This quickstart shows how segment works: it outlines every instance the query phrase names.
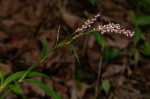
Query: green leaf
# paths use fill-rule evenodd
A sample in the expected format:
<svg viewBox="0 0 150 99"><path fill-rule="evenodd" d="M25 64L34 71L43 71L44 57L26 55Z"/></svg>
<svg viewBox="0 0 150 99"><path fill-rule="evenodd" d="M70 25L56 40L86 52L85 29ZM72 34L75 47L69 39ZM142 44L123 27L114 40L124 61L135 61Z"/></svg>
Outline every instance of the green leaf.
<svg viewBox="0 0 150 99"><path fill-rule="evenodd" d="M71 44L71 46L73 50L74 54L77 59L77 60L80 65L80 61L76 50L75 46Z"/></svg>
<svg viewBox="0 0 150 99"><path fill-rule="evenodd" d="M134 58L134 59L137 63L140 59L140 54L138 50L136 49L138 48L132 48L131 54Z"/></svg>
<svg viewBox="0 0 150 99"><path fill-rule="evenodd" d="M0 96L0 99L4 99L4 98L11 90L12 89L8 89L7 91L6 89L6 92Z"/></svg>
<svg viewBox="0 0 150 99"><path fill-rule="evenodd" d="M46 56L47 54L47 48L46 37L44 37L43 45L42 54L42 58Z"/></svg>
<svg viewBox="0 0 150 99"><path fill-rule="evenodd" d="M117 49L113 49L105 48L104 51L104 59L107 63L110 59L112 59L118 56L119 55L119 51Z"/></svg>
<svg viewBox="0 0 150 99"><path fill-rule="evenodd" d="M141 37L141 33L142 33L141 29L138 27L136 27L135 30L134 41L134 45L137 45Z"/></svg>
<svg viewBox="0 0 150 99"><path fill-rule="evenodd" d="M23 91L19 85L17 84L19 83L15 83L15 84L9 86L9 88L1 97L0 95L0 99L2 99L11 91L12 91L17 94L21 96L22 98L20 99L26 99L26 97L23 92Z"/></svg>
<svg viewBox="0 0 150 99"><path fill-rule="evenodd" d="M48 87L48 86L41 82L37 80L36 80L31 79L27 81L37 84L37 85L42 88L47 92L49 92L47 93L56 99L61 99L61 97L52 89Z"/></svg>
<svg viewBox="0 0 150 99"><path fill-rule="evenodd" d="M0 85L3 83L4 79L4 75L2 71L0 69Z"/></svg>
<svg viewBox="0 0 150 99"><path fill-rule="evenodd" d="M41 63L43 62L46 57L42 57L42 58L38 60L32 65L31 65L29 69L25 71L24 75L22 75L22 76L19 80L19 82L22 82L27 75L28 74L37 66Z"/></svg>
<svg viewBox="0 0 150 99"><path fill-rule="evenodd" d="M15 73L7 77L6 79L0 87L0 93L3 89L4 88L10 83L16 80L17 79L18 79L25 73L23 72L18 72L16 73Z"/></svg>
<svg viewBox="0 0 150 99"><path fill-rule="evenodd" d="M104 91L107 96L109 94L110 86L109 81L107 80L102 80L102 88Z"/></svg>
<svg viewBox="0 0 150 99"><path fill-rule="evenodd" d="M42 73L38 72L31 72L26 76L31 77L38 76L42 76L48 78L50 78L48 76Z"/></svg>
<svg viewBox="0 0 150 99"><path fill-rule="evenodd" d="M18 84L13 84L15 85L11 85L9 86L11 90L17 94L22 95L23 93L23 91Z"/></svg>
<svg viewBox="0 0 150 99"><path fill-rule="evenodd" d="M137 24L140 25L149 25L150 23L150 16L142 16L144 17L139 17L137 20Z"/></svg>
<svg viewBox="0 0 150 99"><path fill-rule="evenodd" d="M107 45L105 38L98 32L95 32L93 33L96 39L97 43L101 46L102 46L102 50L103 49L108 46Z"/></svg>
<svg viewBox="0 0 150 99"><path fill-rule="evenodd" d="M21 72L17 72L7 77L4 81L0 87L0 92L9 84L14 81L21 78L25 73L27 71L19 71ZM47 76L41 73L36 72L32 72L28 74L27 73L27 77L40 76L42 76L47 77Z"/></svg>
<svg viewBox="0 0 150 99"><path fill-rule="evenodd" d="M150 56L150 43L146 41L144 43L143 50L145 55Z"/></svg>
<svg viewBox="0 0 150 99"><path fill-rule="evenodd" d="M91 3L94 7L96 3L96 0L89 0L90 4Z"/></svg>

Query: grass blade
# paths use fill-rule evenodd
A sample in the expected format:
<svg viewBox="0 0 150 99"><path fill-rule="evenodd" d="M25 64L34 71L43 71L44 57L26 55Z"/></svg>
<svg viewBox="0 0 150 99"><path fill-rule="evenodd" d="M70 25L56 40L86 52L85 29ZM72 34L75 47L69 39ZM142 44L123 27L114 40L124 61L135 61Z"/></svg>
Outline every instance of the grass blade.
<svg viewBox="0 0 150 99"><path fill-rule="evenodd" d="M48 87L48 86L41 82L37 80L30 79L30 80L27 81L34 83L35 84L36 84L47 92L49 92L47 93L56 99L61 99L61 97L52 89Z"/></svg>
<svg viewBox="0 0 150 99"><path fill-rule="evenodd" d="M47 46L46 37L44 37L43 45L42 54L42 58L46 56L47 54Z"/></svg>
<svg viewBox="0 0 150 99"><path fill-rule="evenodd" d="M0 92L9 84L14 81L21 78L25 73L27 71L19 71L21 72L17 72L7 77L4 81L0 87ZM47 76L41 73L36 72L32 72L28 74L27 73L27 77L40 76L42 76L47 77Z"/></svg>
<svg viewBox="0 0 150 99"><path fill-rule="evenodd" d="M20 96L21 96L22 99L27 99L25 95L24 94L23 90L20 86L18 82L15 82L15 84L9 86L10 89L16 94Z"/></svg>

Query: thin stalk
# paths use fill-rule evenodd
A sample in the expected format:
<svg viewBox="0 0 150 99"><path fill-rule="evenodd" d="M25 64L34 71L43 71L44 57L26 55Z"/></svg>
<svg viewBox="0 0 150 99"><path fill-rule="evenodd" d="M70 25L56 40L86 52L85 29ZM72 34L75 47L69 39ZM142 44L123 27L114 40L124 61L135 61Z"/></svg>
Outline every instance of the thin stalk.
<svg viewBox="0 0 150 99"><path fill-rule="evenodd" d="M28 73L29 73L36 67L44 61L47 56L55 50L64 46L71 43L72 42L76 39L80 37L89 33L93 32L95 30L92 30L84 33L81 33L83 34L79 36L74 39L74 37L72 37L74 33L77 33L75 32L64 40L52 49L47 52L47 55L46 55L37 61L31 66L30 67L25 73L25 74L17 81L22 82L24 78L25 78Z"/></svg>
<svg viewBox="0 0 150 99"><path fill-rule="evenodd" d="M31 66L30 67L25 73L19 80L19 82L22 82L23 80L30 71L31 73L31 69L32 70L40 64L45 60L46 56L42 58L36 62Z"/></svg>

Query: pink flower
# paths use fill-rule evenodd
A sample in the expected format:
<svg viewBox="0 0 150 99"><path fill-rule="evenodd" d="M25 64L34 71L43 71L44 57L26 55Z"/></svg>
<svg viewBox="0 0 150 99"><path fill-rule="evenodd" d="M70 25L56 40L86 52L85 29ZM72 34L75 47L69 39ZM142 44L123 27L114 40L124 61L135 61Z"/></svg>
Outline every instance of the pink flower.
<svg viewBox="0 0 150 99"><path fill-rule="evenodd" d="M102 32L100 33L103 34L106 32L112 32L125 34L127 36L131 36L131 38L134 34L135 33L129 30L121 29L119 24L110 23L106 25L100 25L94 30Z"/></svg>

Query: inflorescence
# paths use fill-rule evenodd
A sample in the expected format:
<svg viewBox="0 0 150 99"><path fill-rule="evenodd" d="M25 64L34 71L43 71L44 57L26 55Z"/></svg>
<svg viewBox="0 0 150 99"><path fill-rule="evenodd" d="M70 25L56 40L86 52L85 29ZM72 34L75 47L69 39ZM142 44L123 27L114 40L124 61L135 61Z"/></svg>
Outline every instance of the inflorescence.
<svg viewBox="0 0 150 99"><path fill-rule="evenodd" d="M119 33L122 34L120 33L127 35L125 36L130 36L131 38L134 34L135 33L129 30L121 29L119 24L110 23L106 25L100 25L94 30L99 31L101 31L101 34L104 34L106 32L112 32Z"/></svg>
<svg viewBox="0 0 150 99"><path fill-rule="evenodd" d="M120 25L118 24L112 23L110 23L106 25L100 25L96 28L92 29L96 31L100 31L102 35L103 34L107 32L112 32L119 33L122 34L120 33L127 35L125 36L130 36L131 38L134 34L135 33L129 30L121 29ZM98 13L91 19L86 21L81 27L82 28L78 28L75 32L81 32L85 31L89 28L91 27L91 24L95 23L93 22L97 20L97 19L100 15L100 13Z"/></svg>
<svg viewBox="0 0 150 99"><path fill-rule="evenodd" d="M100 15L100 13L98 13L91 19L86 21L81 27L82 28L78 28L75 32L82 32L86 30L86 29L91 27L91 24L93 24L95 20L96 22L97 19Z"/></svg>

